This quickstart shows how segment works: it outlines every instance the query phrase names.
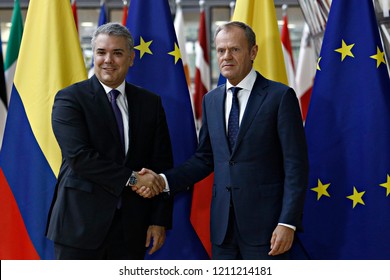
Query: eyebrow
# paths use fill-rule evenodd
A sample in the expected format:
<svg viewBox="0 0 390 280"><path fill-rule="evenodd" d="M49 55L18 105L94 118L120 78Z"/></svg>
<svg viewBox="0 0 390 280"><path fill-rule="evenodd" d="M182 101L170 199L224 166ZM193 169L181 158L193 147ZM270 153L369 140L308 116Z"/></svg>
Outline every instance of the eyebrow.
<svg viewBox="0 0 390 280"><path fill-rule="evenodd" d="M96 48L97 51L105 51L108 49L102 48ZM123 52L126 50L119 48L117 49L112 50L115 51L119 51Z"/></svg>

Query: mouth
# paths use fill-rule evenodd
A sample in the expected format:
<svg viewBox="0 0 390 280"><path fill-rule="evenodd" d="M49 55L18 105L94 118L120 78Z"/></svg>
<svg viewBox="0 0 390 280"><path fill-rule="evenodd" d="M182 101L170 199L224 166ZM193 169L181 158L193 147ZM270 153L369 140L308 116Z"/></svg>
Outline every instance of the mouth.
<svg viewBox="0 0 390 280"><path fill-rule="evenodd" d="M116 70L115 68L109 67L103 67L103 70L107 72L112 72Z"/></svg>
<svg viewBox="0 0 390 280"><path fill-rule="evenodd" d="M223 67L221 68L227 68L234 67L234 65L232 64L225 64L221 66Z"/></svg>

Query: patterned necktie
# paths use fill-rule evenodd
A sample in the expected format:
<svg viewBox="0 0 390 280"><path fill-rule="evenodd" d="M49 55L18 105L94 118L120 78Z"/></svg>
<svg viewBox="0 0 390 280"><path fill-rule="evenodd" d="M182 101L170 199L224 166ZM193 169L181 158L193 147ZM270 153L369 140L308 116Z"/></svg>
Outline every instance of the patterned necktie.
<svg viewBox="0 0 390 280"><path fill-rule="evenodd" d="M115 115L116 120L120 135L121 139L121 142L124 148L124 131L122 115L120 110L117 104L117 97L118 97L120 93L118 90L114 89L109 92L110 94L110 100L111 106Z"/></svg>
<svg viewBox="0 0 390 280"><path fill-rule="evenodd" d="M228 124L228 132L229 146L231 151L232 151L236 141L238 133L239 127L239 103L237 95L241 88L237 87L233 87L231 88L232 94L232 103L231 110L229 115Z"/></svg>
<svg viewBox="0 0 390 280"><path fill-rule="evenodd" d="M119 90L113 89L109 92L110 96L110 100L111 106L113 110L116 120L120 135L121 139L122 146L124 147L124 131L122 115L120 110L117 104L117 98L120 94ZM122 203L122 197L119 197L117 204L117 209L121 209Z"/></svg>

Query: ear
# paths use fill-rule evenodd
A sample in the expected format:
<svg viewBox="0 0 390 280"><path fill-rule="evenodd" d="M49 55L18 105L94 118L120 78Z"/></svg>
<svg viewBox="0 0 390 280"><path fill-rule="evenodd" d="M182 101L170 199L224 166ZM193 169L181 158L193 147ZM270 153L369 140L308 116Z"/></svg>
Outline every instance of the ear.
<svg viewBox="0 0 390 280"><path fill-rule="evenodd" d="M254 45L250 51L250 57L252 61L254 61L257 55L258 49L258 45Z"/></svg>
<svg viewBox="0 0 390 280"><path fill-rule="evenodd" d="M129 61L130 59L129 63L129 67L133 66L135 55L135 53L133 49L130 53Z"/></svg>

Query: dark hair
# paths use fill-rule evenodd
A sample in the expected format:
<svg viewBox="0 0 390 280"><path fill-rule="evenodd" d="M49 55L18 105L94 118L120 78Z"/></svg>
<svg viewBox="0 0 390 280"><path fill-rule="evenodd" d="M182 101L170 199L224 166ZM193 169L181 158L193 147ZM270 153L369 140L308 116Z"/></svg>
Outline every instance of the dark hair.
<svg viewBox="0 0 390 280"><path fill-rule="evenodd" d="M214 37L214 41L219 32L223 30L228 30L233 27L237 27L243 29L248 42L249 49L256 45L256 36L254 32L250 26L242 22L236 21L231 21L218 26L215 32Z"/></svg>
<svg viewBox="0 0 390 280"><path fill-rule="evenodd" d="M127 39L129 49L131 52L134 48L134 43L133 38L131 34L127 28L121 24L117 23L115 23L109 22L111 23L104 24L98 27L94 32L92 36L91 43L92 49L94 52L96 38L101 34L106 34L110 36L114 36L123 37Z"/></svg>

